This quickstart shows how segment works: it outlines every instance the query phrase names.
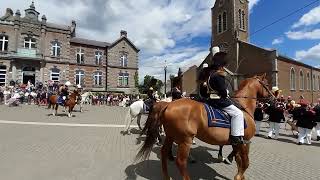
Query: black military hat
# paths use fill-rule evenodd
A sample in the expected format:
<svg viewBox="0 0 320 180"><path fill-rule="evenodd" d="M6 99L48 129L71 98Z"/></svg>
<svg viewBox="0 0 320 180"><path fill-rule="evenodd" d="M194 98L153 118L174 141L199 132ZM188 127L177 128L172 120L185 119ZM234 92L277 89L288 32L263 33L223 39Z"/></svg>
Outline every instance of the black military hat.
<svg viewBox="0 0 320 180"><path fill-rule="evenodd" d="M223 52L219 52L215 54L212 59L212 67L215 69L220 69L218 68L223 67L227 65L228 63L227 57L227 53Z"/></svg>

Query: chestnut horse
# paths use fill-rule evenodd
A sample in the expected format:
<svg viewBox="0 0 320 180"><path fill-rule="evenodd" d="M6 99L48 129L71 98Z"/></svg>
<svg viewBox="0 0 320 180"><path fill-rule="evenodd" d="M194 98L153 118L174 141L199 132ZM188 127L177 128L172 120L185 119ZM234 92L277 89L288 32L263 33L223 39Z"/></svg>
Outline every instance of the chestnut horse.
<svg viewBox="0 0 320 180"><path fill-rule="evenodd" d="M77 103L77 97L80 96L79 92L76 90L74 90L68 97L68 98L65 102L64 108L69 107L68 112L68 116L69 118L72 117L72 113L73 109ZM49 97L49 104L48 108L49 110L52 106L52 110L53 110L52 114L54 117L57 113L58 107L59 106L58 101L59 96L57 95L53 95Z"/></svg>
<svg viewBox="0 0 320 180"><path fill-rule="evenodd" d="M147 135L146 139L142 147L135 158L140 159L147 159L155 143L158 132L160 126L163 125L166 134L166 138L161 151L162 171L164 180L168 180L170 179L167 168L168 153L171 149L174 141L178 146L176 164L184 180L189 180L190 178L187 171L187 161L192 143L193 138L196 137L202 141L212 145L230 145L229 137L230 133L230 129L213 127L208 127L207 113L205 109L204 104L199 102L188 99L182 99L169 103L165 106L158 106L155 103L154 110L150 114L142 133ZM235 93L235 97L244 109L245 120L247 125L244 138L248 141L255 135L255 124L253 116L256 106L256 102L259 97L265 98L273 95L269 90L265 74L261 76L257 76L244 80L240 85L239 90ZM241 145L233 146L233 153L237 163L238 171L234 179L237 180L244 180L244 173L249 165L249 160L248 156L250 144L243 144Z"/></svg>

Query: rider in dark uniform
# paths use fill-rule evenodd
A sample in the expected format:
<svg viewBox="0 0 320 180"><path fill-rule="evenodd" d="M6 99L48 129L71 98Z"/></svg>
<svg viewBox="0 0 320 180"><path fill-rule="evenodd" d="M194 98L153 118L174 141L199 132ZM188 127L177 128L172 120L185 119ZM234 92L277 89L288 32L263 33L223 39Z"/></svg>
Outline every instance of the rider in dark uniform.
<svg viewBox="0 0 320 180"><path fill-rule="evenodd" d="M153 105L156 101L156 98L154 96L154 91L152 87L151 86L148 90L147 95L148 96L146 100L144 101L147 107L147 111L149 111L149 113L152 109Z"/></svg>
<svg viewBox="0 0 320 180"><path fill-rule="evenodd" d="M213 106L226 112L231 116L231 128L230 141L232 145L244 144L243 135L244 137L244 117L243 113L240 109L233 105L232 101L228 97L228 91L226 85L226 74L224 68L227 64L227 54L223 52L217 52L212 59L213 63L211 67L212 70L209 77L208 82L209 98L208 103Z"/></svg>
<svg viewBox="0 0 320 180"><path fill-rule="evenodd" d="M180 85L175 86L172 90L172 101L174 101L182 98L182 94Z"/></svg>

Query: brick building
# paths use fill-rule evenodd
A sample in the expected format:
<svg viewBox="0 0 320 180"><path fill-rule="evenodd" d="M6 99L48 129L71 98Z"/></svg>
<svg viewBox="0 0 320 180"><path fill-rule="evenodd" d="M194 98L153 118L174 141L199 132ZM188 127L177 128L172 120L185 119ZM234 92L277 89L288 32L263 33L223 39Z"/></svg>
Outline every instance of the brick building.
<svg viewBox="0 0 320 180"><path fill-rule="evenodd" d="M138 71L138 57L139 49L128 39L126 31L121 30L119 39L111 43L92 40L76 37L76 22L74 21L68 26L55 24L48 22L44 14L39 21L39 14L32 2L29 8L25 10L25 16L23 17L18 9L14 14L11 8L7 8L5 15L0 18L0 85L7 85L11 80L26 84L29 80L34 83L37 81L46 82L50 80L62 83L69 81L75 85L80 84L87 90L133 93L137 92L135 85L134 77Z"/></svg>
<svg viewBox="0 0 320 180"><path fill-rule="evenodd" d="M213 8L212 9L212 43L211 47L217 46L220 47L220 51L227 51L230 64L227 68L230 70L236 79L234 86L236 88L240 80L244 78L259 74L267 73L269 82L273 86L278 86L283 91L282 94L298 99L301 94L310 101L315 103L317 98L320 98L320 69L310 66L288 57L282 55L277 52L277 50L265 49L252 44L249 41L249 15L248 0L216 0ZM204 63L210 64L211 55L210 53L200 66ZM197 70L201 72L201 67Z"/></svg>

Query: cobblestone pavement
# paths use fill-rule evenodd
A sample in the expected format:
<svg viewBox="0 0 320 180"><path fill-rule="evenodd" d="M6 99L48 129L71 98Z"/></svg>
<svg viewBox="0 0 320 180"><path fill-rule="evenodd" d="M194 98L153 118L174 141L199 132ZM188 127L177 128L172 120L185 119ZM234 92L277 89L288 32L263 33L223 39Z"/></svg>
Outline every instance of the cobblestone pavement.
<svg viewBox="0 0 320 180"><path fill-rule="evenodd" d="M5 121L38 122L44 123L93 124L107 124L122 125L126 114L126 109L118 107L95 107L87 106L84 113L75 112L73 118L48 116L50 112L44 107L28 106L9 108L0 104L0 180L125 180L146 179L161 180L161 166L159 158L160 147L155 147L149 160L142 162L134 162L134 158L142 140L137 137L138 130L133 129L133 136L124 136L119 133L123 128L105 127L51 126L46 125L14 124L5 123ZM286 131L282 127L280 140L269 140L262 137L255 137L251 146L250 157L250 166L246 173L246 179L267 180L284 180L319 179L320 175L319 169L320 165L320 143L316 142L309 146L305 145L299 146L295 144L295 140L290 131ZM232 179L236 171L236 163L229 166L217 162L218 147L204 144L198 141L192 150L193 156L197 159L197 163L188 165L192 179ZM180 179L174 163L170 161L169 166L170 174L173 179ZM225 156L231 151L230 147L225 147L224 152ZM262 130L264 136L268 124L264 123Z"/></svg>

